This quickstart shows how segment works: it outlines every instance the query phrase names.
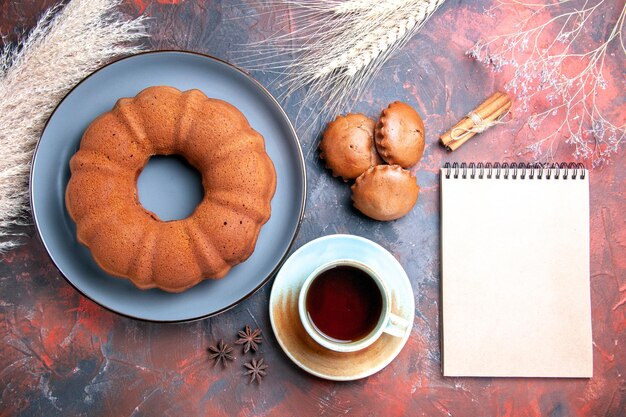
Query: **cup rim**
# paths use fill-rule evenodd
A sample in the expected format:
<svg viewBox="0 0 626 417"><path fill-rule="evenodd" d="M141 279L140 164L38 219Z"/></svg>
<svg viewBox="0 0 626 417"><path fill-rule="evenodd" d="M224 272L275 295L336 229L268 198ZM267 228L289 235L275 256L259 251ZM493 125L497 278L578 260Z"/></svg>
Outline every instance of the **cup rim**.
<svg viewBox="0 0 626 417"><path fill-rule="evenodd" d="M316 342L322 346L331 350L339 352L353 352L366 348L375 342L382 334L389 317L391 308L389 301L389 291L380 274L372 267L363 262L348 258L337 259L321 264L307 276L300 289L298 300L298 308L300 320L308 335ZM377 324L371 332L359 340L345 343L332 340L319 331L311 321L306 310L306 298L312 282L323 272L334 267L343 265L355 267L368 274L378 287L382 298L382 309Z"/></svg>

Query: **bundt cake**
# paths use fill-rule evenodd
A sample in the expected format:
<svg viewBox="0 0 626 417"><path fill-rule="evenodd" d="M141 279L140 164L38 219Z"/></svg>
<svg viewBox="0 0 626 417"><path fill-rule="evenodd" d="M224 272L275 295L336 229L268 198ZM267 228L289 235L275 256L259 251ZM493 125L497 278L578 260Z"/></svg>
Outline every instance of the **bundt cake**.
<svg viewBox="0 0 626 417"><path fill-rule="evenodd" d="M181 292L208 278L223 278L233 266L244 261L253 253L261 227L270 217L270 203L276 188L276 176L273 164L266 152L263 137L251 127L243 114L232 105L221 100L208 98L199 89L182 92L172 87L156 86L141 91L135 98L121 98L112 110L99 116L86 130L80 144L80 148L70 161L71 176L66 191L66 208L77 225L77 240L89 248L97 264L109 274L131 280L140 289L158 288L171 292ZM201 173L205 196L191 216L181 220L163 221L139 203L136 183L139 175L152 155L181 155Z"/></svg>

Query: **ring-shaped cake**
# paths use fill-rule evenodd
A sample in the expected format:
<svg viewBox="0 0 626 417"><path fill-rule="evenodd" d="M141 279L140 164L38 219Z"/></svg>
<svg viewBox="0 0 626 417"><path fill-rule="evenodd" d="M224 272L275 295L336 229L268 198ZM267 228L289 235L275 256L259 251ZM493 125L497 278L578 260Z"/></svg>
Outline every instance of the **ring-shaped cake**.
<svg viewBox="0 0 626 417"><path fill-rule="evenodd" d="M97 264L110 275L129 279L140 289L158 288L171 292L181 292L208 278L223 278L232 267L244 261L253 253L261 226L270 219L270 204L276 188L275 168L266 151L263 137L251 127L243 114L229 103L207 97L199 90L180 91L172 87L157 86L144 89L136 97L120 99L112 110L99 116L85 131L79 150L70 161L71 176L66 191L66 208L77 225L77 240L89 248ZM181 155L202 174L204 197L191 216L181 220L163 221L142 206L138 199L137 178L152 155Z"/></svg>

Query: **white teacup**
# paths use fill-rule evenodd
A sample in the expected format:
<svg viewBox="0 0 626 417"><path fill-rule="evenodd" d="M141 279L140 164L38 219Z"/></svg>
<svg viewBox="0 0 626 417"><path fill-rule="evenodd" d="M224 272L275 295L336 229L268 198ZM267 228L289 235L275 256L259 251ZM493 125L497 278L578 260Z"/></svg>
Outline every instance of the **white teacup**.
<svg viewBox="0 0 626 417"><path fill-rule="evenodd" d="M363 349L371 345L384 333L397 337L404 337L409 326L409 322L403 318L391 313L391 294L378 273L371 267L361 262L350 259L340 259L323 264L313 271L306 279L301 288L298 301L299 315L306 332L319 344L331 350L339 352L351 352ZM347 266L359 269L367 274L377 286L380 292L382 300L382 306L380 316L377 323L371 332L358 340L347 342L341 342L330 338L317 329L307 311L307 296L312 283L322 273L337 266ZM342 320L339 316L336 320Z"/></svg>

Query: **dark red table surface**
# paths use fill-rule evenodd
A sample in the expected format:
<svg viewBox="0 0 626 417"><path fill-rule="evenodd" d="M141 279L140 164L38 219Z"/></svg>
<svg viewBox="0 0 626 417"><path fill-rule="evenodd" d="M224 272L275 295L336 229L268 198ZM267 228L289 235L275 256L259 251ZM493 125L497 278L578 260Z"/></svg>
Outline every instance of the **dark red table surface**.
<svg viewBox="0 0 626 417"><path fill-rule="evenodd" d="M440 277L438 168L446 161L532 161L524 151L529 141L523 113L506 125L492 129L451 155L437 145L437 137L480 101L502 85L488 70L464 57L464 51L476 41L488 19L482 11L491 2L448 0L418 36L388 62L356 109L374 117L391 101L402 100L412 103L424 117L427 133L425 158L413 169L422 190L413 213L394 223L375 223L358 214L349 204L350 188L330 176L316 157L317 136L301 134L309 178L308 205L295 248L321 235L347 233L368 237L389 249L405 268L413 285L416 307L415 323L407 346L389 366L374 376L354 382L336 383L312 377L291 363L277 344L269 324L268 305L271 282L237 307L217 317L186 324L152 324L116 316L78 294L57 272L31 227L25 245L0 257L0 416L80 416L84 415L133 416L363 415L382 416L626 416L626 259L625 154L622 149L609 165L591 172L591 282L594 376L590 379L443 378L441 373L439 335ZM184 49L205 52L230 61L247 39L262 39L279 25L266 18L253 19L251 9L236 2L135 0L123 6L130 15L152 15L148 49ZM246 323L261 327L265 338L259 353L271 367L262 385L251 384L242 376L242 360L223 371L212 367L207 358L207 345L222 338L230 342ZM52 0L0 1L0 32L15 40L15 34L29 29ZM557 151L560 158L570 162L571 149L563 144ZM287 102L285 108L292 117L297 113L297 104ZM252 72L264 85L271 80L265 73ZM609 86L616 91L623 104L623 84ZM603 31L603 22L596 21L593 27ZM620 71L612 75L619 81Z"/></svg>

